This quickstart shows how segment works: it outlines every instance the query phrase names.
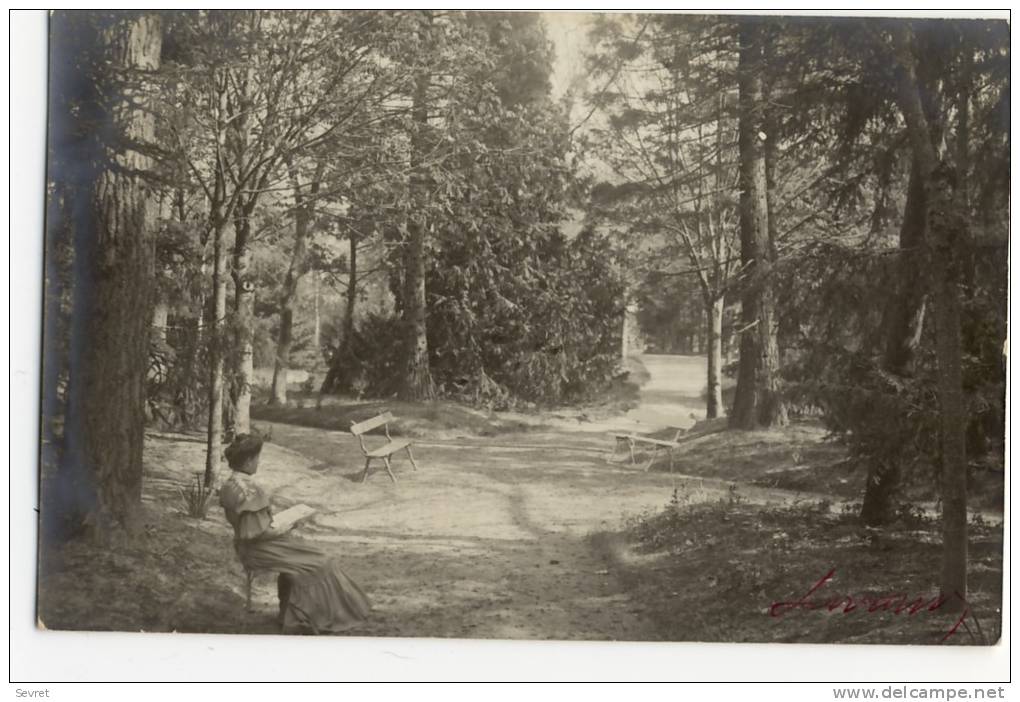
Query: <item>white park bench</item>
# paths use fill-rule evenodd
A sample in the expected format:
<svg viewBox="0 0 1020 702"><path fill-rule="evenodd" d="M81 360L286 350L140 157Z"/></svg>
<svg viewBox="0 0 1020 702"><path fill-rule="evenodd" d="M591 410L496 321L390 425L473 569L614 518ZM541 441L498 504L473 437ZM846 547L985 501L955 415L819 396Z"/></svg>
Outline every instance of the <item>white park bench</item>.
<svg viewBox="0 0 1020 702"><path fill-rule="evenodd" d="M629 448L630 460L632 465L636 465L635 448L641 446L651 447L651 455L643 470L647 472L656 459L663 452L667 453L669 460L670 472L673 472L673 451L680 446L679 437L686 432L682 428L677 430L672 440L655 438L645 435L633 433L609 433L615 441L614 450L610 457L610 462L616 456L621 447Z"/></svg>
<svg viewBox="0 0 1020 702"><path fill-rule="evenodd" d="M392 439L387 425L395 419L389 411L359 423L352 422L350 430L352 434L358 437L361 449L366 459L364 471L362 475L361 482L366 480L372 459L383 459L387 473L395 484L396 480L391 468L390 458L395 452L405 450L414 470L418 470L411 449L412 441L408 439ZM381 426L383 427L387 443L382 446L372 449L367 448L363 435Z"/></svg>

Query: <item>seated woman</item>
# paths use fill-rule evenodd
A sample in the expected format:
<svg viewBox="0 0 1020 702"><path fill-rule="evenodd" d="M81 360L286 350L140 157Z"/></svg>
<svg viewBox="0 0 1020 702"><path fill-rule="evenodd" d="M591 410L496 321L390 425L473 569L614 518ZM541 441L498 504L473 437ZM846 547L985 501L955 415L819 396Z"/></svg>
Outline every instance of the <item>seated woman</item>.
<svg viewBox="0 0 1020 702"><path fill-rule="evenodd" d="M366 618L371 605L364 593L341 569L336 558L330 556L314 545L273 529L271 507L266 494L252 477L257 471L263 441L258 436L243 434L238 436L224 452L233 474L220 488L220 502L235 533L235 549L242 564L249 570L266 570L279 572L278 587L280 606L280 626L283 633L337 633Z"/></svg>

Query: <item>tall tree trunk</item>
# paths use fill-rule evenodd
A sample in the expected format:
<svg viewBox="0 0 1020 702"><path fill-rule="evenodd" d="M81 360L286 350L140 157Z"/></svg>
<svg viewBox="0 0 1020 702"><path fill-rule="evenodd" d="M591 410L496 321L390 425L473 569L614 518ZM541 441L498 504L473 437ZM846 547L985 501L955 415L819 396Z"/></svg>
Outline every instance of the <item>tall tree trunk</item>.
<svg viewBox="0 0 1020 702"><path fill-rule="evenodd" d="M222 453L223 417L223 378L224 322L226 314L226 249L225 234L226 224L221 213L214 213L215 226L211 235L213 243L213 287L211 317L208 324L209 356L209 367L207 439L206 465L203 483L208 487L213 485L220 466Z"/></svg>
<svg viewBox="0 0 1020 702"><path fill-rule="evenodd" d="M285 279L284 297L281 303L280 329L277 344L276 356L272 381L272 390L269 403L273 405L285 405L287 401L288 371L290 350L292 345L293 311L293 299L294 293L287 290L288 283Z"/></svg>
<svg viewBox="0 0 1020 702"><path fill-rule="evenodd" d="M348 354L353 352L354 325L357 296L358 276L358 247L359 237L352 232L349 239L349 267L347 291L343 325L343 338L341 342Z"/></svg>
<svg viewBox="0 0 1020 702"><path fill-rule="evenodd" d="M306 270L307 262L307 242L311 223L313 202L309 202L304 193L296 171L291 167L290 176L295 202L295 237L291 260L284 282L281 297L280 329L278 338L270 404L286 405L289 361L293 337L294 307L299 283ZM323 168L323 163L319 164L308 194L314 200L317 194ZM318 303L316 298L316 312Z"/></svg>
<svg viewBox="0 0 1020 702"><path fill-rule="evenodd" d="M406 337L405 377L400 397L410 400L427 400L435 398L435 390L430 373L427 334L426 261L425 240L428 232L425 215L427 178L422 171L422 161L427 148L429 72L423 71L417 76L412 108L413 130L411 141L411 201L419 211L412 212L408 220L408 235L405 249L403 317Z"/></svg>
<svg viewBox="0 0 1020 702"><path fill-rule="evenodd" d="M775 293L771 274L762 280L758 334L761 351L760 372L758 376L759 388L758 422L762 427L781 426L788 424L787 408L782 400L779 378L781 358L779 344L779 319L776 310ZM772 81L769 70L775 63L775 24L759 27L758 36L762 46L762 101L760 105L763 132L765 136L764 157L767 189L765 202L767 209L768 235L764 253L770 269L776 260L777 220L773 213L776 191L775 170L778 157L779 133L775 111L772 107Z"/></svg>
<svg viewBox="0 0 1020 702"><path fill-rule="evenodd" d="M889 305L885 329L886 342L883 357L883 367L887 371L905 378L914 374L916 354L920 344L925 312L925 291L924 266L920 252L926 239L926 207L923 184L917 160L913 158L900 232L897 271L897 285ZM869 464L865 493L860 515L863 523L872 527L887 523L893 518L895 494L899 485L901 471L898 460L884 460L880 457Z"/></svg>
<svg viewBox="0 0 1020 702"><path fill-rule="evenodd" d="M359 269L358 256L358 246L359 236L352 231L349 238L349 264L347 288L340 340L329 361L329 367L320 389L320 394L349 390L351 381L349 374L345 375L345 368L356 352L354 340L355 330L355 314L357 295ZM391 277L391 286L396 278Z"/></svg>
<svg viewBox="0 0 1020 702"><path fill-rule="evenodd" d="M227 245L225 240L226 228L232 220L234 201L226 198L226 184L225 165L221 160L226 149L229 101L227 91L227 75L220 70L215 77L217 88L216 123L216 167L213 192L211 196L209 221L213 250L213 273L211 306L207 307L209 316L206 335L209 352L209 367L207 437L206 463L204 481L206 487L213 486L222 458L224 382L224 365L226 302L226 265ZM216 19L222 19L223 15L216 15Z"/></svg>
<svg viewBox="0 0 1020 702"><path fill-rule="evenodd" d="M287 401L288 369L293 338L294 305L305 254L305 233L306 225L301 214L297 214L295 222L295 242L290 265L285 277L281 294L280 327L278 335L271 394L269 402L275 405L285 405Z"/></svg>
<svg viewBox="0 0 1020 702"><path fill-rule="evenodd" d="M755 327L759 322L757 317L758 299L756 272L760 265L761 249L760 242L767 234L766 176L764 154L758 142L761 129L761 118L756 119L756 106L761 98L760 65L761 47L754 40L754 33L748 25L749 20L743 19L739 27L738 84L738 143L740 166L739 224L742 268L741 326L736 390L730 421L731 426L739 428L752 428L756 427L758 348Z"/></svg>
<svg viewBox="0 0 1020 702"><path fill-rule="evenodd" d="M903 376L912 376L915 370L916 356L920 343L924 317L926 295L923 262L920 252L927 238L925 192L917 161L913 159L899 238L898 283L888 322L883 362L884 368Z"/></svg>
<svg viewBox="0 0 1020 702"><path fill-rule="evenodd" d="M621 355L620 359L622 364L626 364L629 354L630 318L630 296L625 291L624 295L623 314L621 334L621 347L620 351Z"/></svg>
<svg viewBox="0 0 1020 702"><path fill-rule="evenodd" d="M931 259L930 282L933 297L939 396L942 464L941 469L943 547L941 591L949 600L947 609L963 610L967 590L967 500L965 435L968 419L962 383L962 349L960 323L960 246L966 234L966 217L962 207L964 199L958 190L953 192L954 175L951 168L940 162L932 140L932 128L923 108L916 70L917 62L912 49L913 39L909 28L901 26L896 29L894 44L899 76L899 102L907 127L907 132L923 184L926 204L927 240L925 249Z"/></svg>
<svg viewBox="0 0 1020 702"><path fill-rule="evenodd" d="M55 505L53 511L43 510L44 537L58 536L63 519L61 505L51 494L51 489L60 487L60 481L51 479L60 467L61 443L61 419L68 420L65 394L61 391L66 382L69 360L67 350L71 320L67 304L73 285L69 275L74 230L69 209L71 202L65 185L55 189L47 202L44 267L44 298L43 317L40 473L40 500L44 506ZM56 113L64 108L55 105L50 110L51 122L54 126L60 119Z"/></svg>
<svg viewBox="0 0 1020 702"><path fill-rule="evenodd" d="M936 353L939 369L939 388L942 461L941 479L943 533L943 553L941 590L946 596L958 595L958 608L962 608L967 589L967 480L966 431L968 423L967 402L963 390L960 287L961 280L959 243L963 235L964 217L952 200L950 176L943 178L939 173L929 190L929 224L935 249L933 275L935 309Z"/></svg>
<svg viewBox="0 0 1020 702"><path fill-rule="evenodd" d="M79 62L71 69L88 87L78 115L99 120L94 133L82 137L94 160L79 167L91 171L91 177L79 181L74 191L74 320L71 339L69 403L57 510L77 526L87 525L96 536L106 533L116 524L133 531L141 498L146 380L154 273L154 195L143 174L152 168L151 160L134 146L154 141L154 120L140 77L159 68L163 28L158 14L121 14L99 27L79 27L75 19L54 19L71 24L70 31L97 32L87 48L98 48L101 75L90 74L90 62L81 56L60 56L54 60Z"/></svg>
<svg viewBox="0 0 1020 702"><path fill-rule="evenodd" d="M404 307L404 319L407 336L407 355L404 387L401 395L403 399L414 400L429 400L434 398L435 392L429 366L426 312L426 263L424 247L425 228L423 223L419 222L408 227L411 233L408 243L408 254L405 272L407 279L406 289L407 297Z"/></svg>
<svg viewBox="0 0 1020 702"><path fill-rule="evenodd" d="M235 236L232 273L234 285L234 364L231 381L232 419L230 427L232 436L250 433L250 407L254 378L253 355L255 285L249 272L251 261L251 215L254 209L254 201L245 207L234 222Z"/></svg>
<svg viewBox="0 0 1020 702"><path fill-rule="evenodd" d="M707 384L706 419L713 419L721 416L723 411L722 392L722 326L725 301L723 297L707 300Z"/></svg>
<svg viewBox="0 0 1020 702"><path fill-rule="evenodd" d="M957 596L957 610L962 609L967 593L967 566L968 546L967 523L967 455L966 436L970 418L963 389L961 310L961 286L966 279L964 245L970 240L970 217L968 188L970 161L970 93L972 86L973 49L965 36L963 42L963 75L958 96L956 162L954 172L942 171L935 183L940 198L932 202L929 227L937 248L935 278L937 356L940 370L939 380L943 460L941 473L943 512L943 554L941 578L941 593Z"/></svg>
<svg viewBox="0 0 1020 702"><path fill-rule="evenodd" d="M253 360L255 288L254 280L249 272L252 254L251 247L252 219L261 194L266 188L276 160L275 155L250 171L251 181L245 189L245 193L239 197L232 218L235 234L232 271L234 285L233 326L234 333L230 390L230 419L228 427L232 436L250 433L250 408L254 378ZM248 87L255 83L254 66L248 65L233 98L236 102L228 128L232 134L231 157L239 164L246 160L255 128L254 110L250 107L253 99ZM245 20L253 28L258 26L258 12L245 10Z"/></svg>
<svg viewBox="0 0 1020 702"><path fill-rule="evenodd" d="M731 427L747 429L785 424L786 415L779 391L778 380L779 358L774 295L770 278L773 246L770 235L767 168L765 143L765 106L762 82L762 56L763 30L759 19L741 19L739 34L738 86L739 90L740 228L743 289L740 350L736 395L730 421Z"/></svg>
<svg viewBox="0 0 1020 702"><path fill-rule="evenodd" d="M175 383L173 402L178 420L182 427L191 428L196 418L192 416L194 397L202 393L202 384L197 375L200 353L203 346L205 333L204 329L206 305L206 291L200 288L185 309L195 316L182 320L183 325L187 326L190 332L193 324L193 333L185 333L184 338L188 339L187 345L180 354L178 366L178 379ZM175 188L173 196L170 216L175 217L178 224L184 226L188 223L185 192L183 188ZM202 250L199 268L202 280L206 276L208 269L205 247L207 243L207 231L199 238Z"/></svg>
<svg viewBox="0 0 1020 702"><path fill-rule="evenodd" d="M389 294L392 294L394 314L403 319L406 294L405 277L407 236L402 231L400 227L384 223L382 227L382 259L386 269Z"/></svg>
<svg viewBox="0 0 1020 702"><path fill-rule="evenodd" d="M316 353L316 366L320 363L322 358L321 333L321 304L320 275L317 269L313 271L313 347Z"/></svg>
<svg viewBox="0 0 1020 702"><path fill-rule="evenodd" d="M198 422L200 417L193 417L191 411L193 407L192 400L195 399L195 408L200 408L198 397L207 390L199 379L202 350L207 344L207 334L206 329L208 304L206 291L200 288L192 305L194 333L185 352L183 378L179 393L178 412L184 426L190 427L193 421ZM203 250L203 259L200 268L201 278L204 280L208 271L208 261Z"/></svg>

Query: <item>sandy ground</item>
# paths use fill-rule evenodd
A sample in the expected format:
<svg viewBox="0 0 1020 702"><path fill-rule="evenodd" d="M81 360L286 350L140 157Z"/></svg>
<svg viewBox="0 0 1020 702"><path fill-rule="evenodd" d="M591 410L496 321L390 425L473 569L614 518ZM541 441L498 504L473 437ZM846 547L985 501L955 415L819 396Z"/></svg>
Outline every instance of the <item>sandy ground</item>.
<svg viewBox="0 0 1020 702"><path fill-rule="evenodd" d="M554 638L642 640L652 636L650 625L630 603L613 576L593 554L586 540L593 531L618 528L627 516L662 507L669 499L673 482L670 476L607 463L607 439L593 436L522 436L519 444L472 441L417 443L414 450L420 470L414 472L405 458L393 462L399 481L394 485L383 471L372 472L365 484L360 483L360 455L349 434L275 424L272 439L318 461L301 470L269 463L264 468L266 477L276 472L277 495L287 501L302 501L321 511L302 531L307 537L336 546L352 576L371 594L376 610L372 622L358 633L386 635L548 639ZM263 592L265 607L272 606L272 587Z"/></svg>

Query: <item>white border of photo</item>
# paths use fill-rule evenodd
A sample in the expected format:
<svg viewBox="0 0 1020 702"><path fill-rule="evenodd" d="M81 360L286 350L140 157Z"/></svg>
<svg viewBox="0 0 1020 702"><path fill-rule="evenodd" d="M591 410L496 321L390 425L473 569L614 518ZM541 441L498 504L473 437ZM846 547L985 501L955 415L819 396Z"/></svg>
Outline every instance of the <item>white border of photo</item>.
<svg viewBox="0 0 1020 702"><path fill-rule="evenodd" d="M736 686L736 681L954 681L993 682L1009 680L1010 579L1008 506L1005 551L1006 593L1003 604L1004 638L994 647L884 646L661 643L568 643L418 639L394 639L60 632L37 630L34 620L36 563L40 330L45 137L46 57L46 14L40 11L10 13L10 249L10 347L10 466L10 667L10 696L28 698L27 691L49 689L50 697L72 699L168 699L180 696L269 699L292 694L316 698L337 692L312 688L291 691L273 686L212 687L96 686L61 684L56 681L341 681L345 680L582 681L721 681L727 685L691 687L692 698L833 699L832 685ZM555 690L528 691L503 688L483 692L498 697L557 694ZM477 699L478 691L467 688L436 690L446 700L459 697ZM867 15L927 14L973 16L973 12L919 13L868 9ZM585 694L617 698L620 691L603 687L588 689ZM808 9L783 12L829 14ZM981 11L982 17L1009 14ZM722 5L702 11L724 12Z"/></svg>

